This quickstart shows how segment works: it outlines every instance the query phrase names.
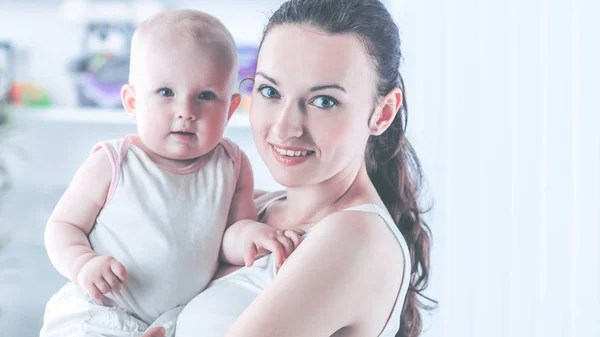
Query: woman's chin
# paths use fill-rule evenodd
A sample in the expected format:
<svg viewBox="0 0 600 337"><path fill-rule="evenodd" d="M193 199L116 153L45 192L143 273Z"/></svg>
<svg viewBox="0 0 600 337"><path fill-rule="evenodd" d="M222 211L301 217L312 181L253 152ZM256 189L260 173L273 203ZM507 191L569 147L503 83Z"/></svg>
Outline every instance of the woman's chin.
<svg viewBox="0 0 600 337"><path fill-rule="evenodd" d="M294 174L290 172L275 172L271 171L271 174L276 182L286 188L294 188L306 186L311 183L298 174Z"/></svg>

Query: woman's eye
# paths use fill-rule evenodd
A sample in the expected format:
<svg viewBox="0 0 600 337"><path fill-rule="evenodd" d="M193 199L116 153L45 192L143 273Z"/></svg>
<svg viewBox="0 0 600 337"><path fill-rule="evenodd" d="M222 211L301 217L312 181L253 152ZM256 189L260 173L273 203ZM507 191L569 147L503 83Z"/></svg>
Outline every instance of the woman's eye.
<svg viewBox="0 0 600 337"><path fill-rule="evenodd" d="M209 91L206 91L199 94L198 99L203 100L212 100L216 98L216 95L213 93Z"/></svg>
<svg viewBox="0 0 600 337"><path fill-rule="evenodd" d="M168 88L162 88L157 91L158 94L164 97L170 97L174 96L174 92L170 89Z"/></svg>
<svg viewBox="0 0 600 337"><path fill-rule="evenodd" d="M272 99L273 98L280 98L280 96L278 92L273 88L269 86L262 86L258 89L262 95L266 98Z"/></svg>
<svg viewBox="0 0 600 337"><path fill-rule="evenodd" d="M313 105L320 108L324 109L328 109L338 104L336 100L331 97L327 96L318 96L310 103Z"/></svg>

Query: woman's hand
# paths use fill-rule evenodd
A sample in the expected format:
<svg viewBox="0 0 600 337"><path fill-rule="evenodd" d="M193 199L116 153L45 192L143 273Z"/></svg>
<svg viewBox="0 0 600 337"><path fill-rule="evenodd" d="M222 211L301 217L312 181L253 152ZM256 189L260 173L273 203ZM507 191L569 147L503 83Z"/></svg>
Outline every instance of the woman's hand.
<svg viewBox="0 0 600 337"><path fill-rule="evenodd" d="M140 337L164 337L165 333L165 329L162 327L156 327L152 328L143 333Z"/></svg>

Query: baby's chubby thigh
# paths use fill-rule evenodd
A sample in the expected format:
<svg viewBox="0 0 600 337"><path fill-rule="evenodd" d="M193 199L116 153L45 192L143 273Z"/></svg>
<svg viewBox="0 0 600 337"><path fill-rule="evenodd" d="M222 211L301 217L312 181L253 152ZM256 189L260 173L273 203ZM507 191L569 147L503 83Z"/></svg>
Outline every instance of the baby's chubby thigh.
<svg viewBox="0 0 600 337"><path fill-rule="evenodd" d="M119 308L105 306L100 302L93 299L81 288L75 284L69 283L50 299L46 307L44 318L44 324L40 332L40 337L138 337L149 327L146 323L136 318Z"/></svg>

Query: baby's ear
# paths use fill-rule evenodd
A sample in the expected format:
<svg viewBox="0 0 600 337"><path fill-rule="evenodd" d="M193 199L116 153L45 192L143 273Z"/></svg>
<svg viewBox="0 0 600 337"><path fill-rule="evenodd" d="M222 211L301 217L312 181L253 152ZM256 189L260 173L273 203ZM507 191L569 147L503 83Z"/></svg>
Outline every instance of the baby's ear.
<svg viewBox="0 0 600 337"><path fill-rule="evenodd" d="M229 121L235 111L239 106L241 102L241 95L237 93L236 93L231 96L231 100L228 114L227 119Z"/></svg>
<svg viewBox="0 0 600 337"><path fill-rule="evenodd" d="M128 114L129 114L135 118L136 116L136 108L135 110L136 102L135 90L134 87L130 84L125 84L121 89L121 93L122 103L124 107Z"/></svg>

